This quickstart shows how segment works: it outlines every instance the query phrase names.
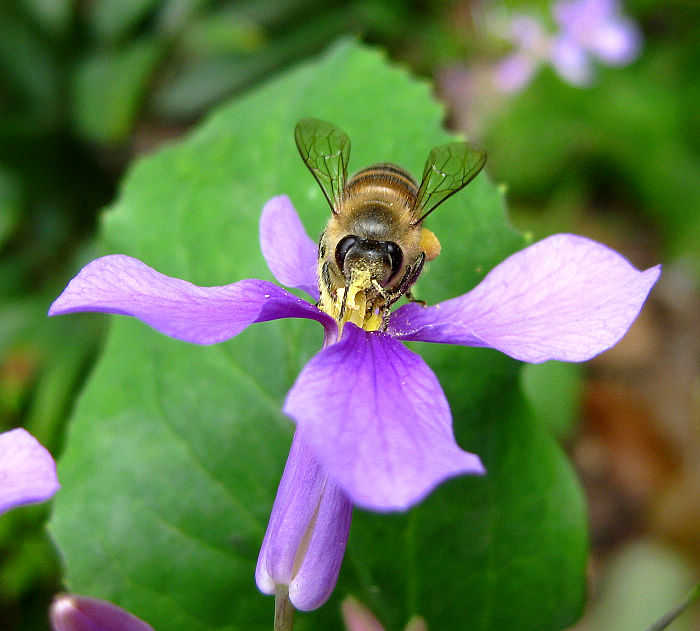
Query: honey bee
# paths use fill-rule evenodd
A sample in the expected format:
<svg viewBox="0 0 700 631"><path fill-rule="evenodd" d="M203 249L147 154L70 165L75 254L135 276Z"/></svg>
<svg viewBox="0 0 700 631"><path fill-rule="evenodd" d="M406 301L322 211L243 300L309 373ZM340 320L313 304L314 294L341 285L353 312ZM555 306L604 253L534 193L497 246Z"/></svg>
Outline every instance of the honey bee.
<svg viewBox="0 0 700 631"><path fill-rule="evenodd" d="M421 224L444 201L467 185L482 169L486 160L486 152L465 142L455 142L435 147L430 153L425 165L420 185L405 169L390 163L373 164L347 179L347 169L350 152L350 137L332 123L310 118L300 121L295 127L295 141L302 159L318 183L332 211L332 215L320 238L318 248L319 308L336 319L340 328L349 321L367 330L386 329L390 307L403 295L412 300L411 288L421 273L425 262L435 259L440 252L440 244L436 236Z"/></svg>

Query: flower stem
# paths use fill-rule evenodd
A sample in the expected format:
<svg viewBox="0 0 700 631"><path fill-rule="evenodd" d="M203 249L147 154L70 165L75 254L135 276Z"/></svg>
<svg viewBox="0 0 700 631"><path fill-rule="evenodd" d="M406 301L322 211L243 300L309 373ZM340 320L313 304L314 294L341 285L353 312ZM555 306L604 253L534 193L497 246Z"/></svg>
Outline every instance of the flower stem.
<svg viewBox="0 0 700 631"><path fill-rule="evenodd" d="M275 598L274 631L293 631L294 609L288 597L288 586L279 584L276 587Z"/></svg>
<svg viewBox="0 0 700 631"><path fill-rule="evenodd" d="M666 628L678 617L697 600L700 598L700 582L693 587L693 588L686 596L684 600L678 606L674 608L653 624L647 631L661 631Z"/></svg>

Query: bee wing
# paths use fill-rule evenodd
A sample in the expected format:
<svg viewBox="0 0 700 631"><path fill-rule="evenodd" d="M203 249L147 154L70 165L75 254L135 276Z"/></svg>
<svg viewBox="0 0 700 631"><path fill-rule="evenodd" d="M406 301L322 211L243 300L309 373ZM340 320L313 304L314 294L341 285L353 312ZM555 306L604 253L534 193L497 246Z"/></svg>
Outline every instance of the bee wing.
<svg viewBox="0 0 700 631"><path fill-rule="evenodd" d="M486 152L482 149L464 142L455 142L435 147L430 153L425 165L421 183L414 208L414 214L420 217L413 223L418 224L440 204L467 185L482 169L486 161Z"/></svg>
<svg viewBox="0 0 700 631"><path fill-rule="evenodd" d="M320 186L331 208L335 212L347 180L347 168L350 152L350 139L347 134L330 123L316 119L306 118L298 122L295 129L295 141L302 159Z"/></svg>

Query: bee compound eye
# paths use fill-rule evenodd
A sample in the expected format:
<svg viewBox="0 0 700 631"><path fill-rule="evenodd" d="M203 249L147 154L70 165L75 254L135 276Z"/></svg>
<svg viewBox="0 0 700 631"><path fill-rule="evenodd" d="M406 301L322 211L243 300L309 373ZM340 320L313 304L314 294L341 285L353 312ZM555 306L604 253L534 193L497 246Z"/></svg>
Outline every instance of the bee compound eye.
<svg viewBox="0 0 700 631"><path fill-rule="evenodd" d="M357 243L358 239L355 235L348 235L339 241L336 247L335 256L335 260L341 272L343 271L345 259L350 249Z"/></svg>
<svg viewBox="0 0 700 631"><path fill-rule="evenodd" d="M393 279L400 271L403 263L403 254L400 246L393 242L385 242L385 252L389 255L391 262L391 275L389 280Z"/></svg>

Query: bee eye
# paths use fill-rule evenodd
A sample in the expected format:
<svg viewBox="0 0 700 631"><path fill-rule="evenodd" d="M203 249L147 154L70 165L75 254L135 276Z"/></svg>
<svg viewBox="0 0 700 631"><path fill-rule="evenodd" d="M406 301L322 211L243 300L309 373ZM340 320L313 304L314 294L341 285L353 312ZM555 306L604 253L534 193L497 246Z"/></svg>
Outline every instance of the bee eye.
<svg viewBox="0 0 700 631"><path fill-rule="evenodd" d="M335 253L335 260L341 272L343 272L345 259L348 252L356 243L358 238L353 235L348 235L339 241Z"/></svg>
<svg viewBox="0 0 700 631"><path fill-rule="evenodd" d="M401 249L395 242L385 242L385 250L391 260L391 267L392 269L389 281L398 274L403 264L403 254Z"/></svg>

